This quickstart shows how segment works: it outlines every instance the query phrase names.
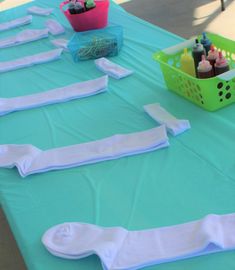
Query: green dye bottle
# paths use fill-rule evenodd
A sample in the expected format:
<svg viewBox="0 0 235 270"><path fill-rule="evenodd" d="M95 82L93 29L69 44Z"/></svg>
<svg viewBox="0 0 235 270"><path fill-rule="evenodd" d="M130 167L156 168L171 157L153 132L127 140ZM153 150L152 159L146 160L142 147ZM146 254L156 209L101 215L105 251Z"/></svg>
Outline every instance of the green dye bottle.
<svg viewBox="0 0 235 270"><path fill-rule="evenodd" d="M86 0L85 3L85 9L88 10L92 9L96 7L96 5L94 1L95 0Z"/></svg>

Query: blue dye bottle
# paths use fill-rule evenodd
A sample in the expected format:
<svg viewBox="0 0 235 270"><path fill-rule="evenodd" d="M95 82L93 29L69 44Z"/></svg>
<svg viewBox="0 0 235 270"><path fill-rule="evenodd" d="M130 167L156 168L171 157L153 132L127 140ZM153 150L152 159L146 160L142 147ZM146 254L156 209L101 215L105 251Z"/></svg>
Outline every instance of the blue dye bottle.
<svg viewBox="0 0 235 270"><path fill-rule="evenodd" d="M212 44L211 40L207 37L205 32L203 32L202 35L202 40L201 38L200 42L203 46L205 50L207 56L208 54L208 53Z"/></svg>

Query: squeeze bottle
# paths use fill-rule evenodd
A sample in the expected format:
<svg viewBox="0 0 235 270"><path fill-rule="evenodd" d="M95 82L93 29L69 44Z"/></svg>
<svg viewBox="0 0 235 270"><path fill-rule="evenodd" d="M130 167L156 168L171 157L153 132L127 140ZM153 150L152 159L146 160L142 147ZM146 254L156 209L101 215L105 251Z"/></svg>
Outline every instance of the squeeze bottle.
<svg viewBox="0 0 235 270"><path fill-rule="evenodd" d="M180 63L180 69L186 73L188 73L190 75L195 77L195 74L194 61L192 57L188 52L187 48L184 48L184 51L182 55L181 54Z"/></svg>
<svg viewBox="0 0 235 270"><path fill-rule="evenodd" d="M214 65L216 61L216 60L218 57L218 51L213 47L215 46L211 45L210 50L209 49L207 59L213 67L214 69Z"/></svg>
<svg viewBox="0 0 235 270"><path fill-rule="evenodd" d="M206 52L206 55L208 55L208 51L210 50L210 47L212 43L207 37L205 32L203 32L202 35L203 35L201 40L200 41L204 48Z"/></svg>
<svg viewBox="0 0 235 270"><path fill-rule="evenodd" d="M219 53L218 59L217 57L216 62L214 66L215 70L215 75L218 75L227 71L229 71L229 65L227 59L223 57L221 50Z"/></svg>
<svg viewBox="0 0 235 270"><path fill-rule="evenodd" d="M207 61L205 55L202 55L202 60L200 61L197 69L198 73L198 78L204 79L209 78L214 76L212 75L214 75L212 66L208 60Z"/></svg>
<svg viewBox="0 0 235 270"><path fill-rule="evenodd" d="M70 14L75 14L75 2L74 1L70 1L68 7L68 11L69 9Z"/></svg>
<svg viewBox="0 0 235 270"><path fill-rule="evenodd" d="M75 14L79 14L84 12L85 10L85 8L78 2L76 2L74 6Z"/></svg>
<svg viewBox="0 0 235 270"><path fill-rule="evenodd" d="M192 48L192 57L193 55L195 70L197 78L198 77L197 73L197 69L198 65L202 58L202 55L205 55L205 51L203 45L199 43L198 39L196 39L195 42L194 46Z"/></svg>
<svg viewBox="0 0 235 270"><path fill-rule="evenodd" d="M96 7L96 5L94 1L95 0L86 0L85 2L85 6L86 10L89 10Z"/></svg>

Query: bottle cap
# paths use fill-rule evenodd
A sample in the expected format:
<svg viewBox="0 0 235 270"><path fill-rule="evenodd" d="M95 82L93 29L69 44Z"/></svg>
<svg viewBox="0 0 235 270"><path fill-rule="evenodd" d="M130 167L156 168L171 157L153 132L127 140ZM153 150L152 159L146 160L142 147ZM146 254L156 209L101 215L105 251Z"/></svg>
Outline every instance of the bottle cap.
<svg viewBox="0 0 235 270"><path fill-rule="evenodd" d="M203 44L205 46L210 46L211 44L211 42L207 37L205 32L203 32L202 35L203 35L201 41L200 39L201 44Z"/></svg>
<svg viewBox="0 0 235 270"><path fill-rule="evenodd" d="M219 67L223 67L228 65L228 63L227 59L223 56L221 51L219 51L218 56L216 60L215 66Z"/></svg>
<svg viewBox="0 0 235 270"><path fill-rule="evenodd" d="M199 63L198 68L197 68L199 72L207 72L211 70L212 68L212 67L209 61L207 60L206 59L205 55L202 55L202 59Z"/></svg>
<svg viewBox="0 0 235 270"><path fill-rule="evenodd" d="M96 5L94 1L95 0L87 0L86 3L86 8L94 8Z"/></svg>
<svg viewBox="0 0 235 270"><path fill-rule="evenodd" d="M188 49L186 48L184 48L184 51L182 55L181 56L181 62L182 60L185 61L191 61L192 57L188 52Z"/></svg>
<svg viewBox="0 0 235 270"><path fill-rule="evenodd" d="M198 39L195 39L195 44L194 44L192 49L194 50L192 51L203 51L204 49L203 45L200 43L199 43Z"/></svg>
<svg viewBox="0 0 235 270"><path fill-rule="evenodd" d="M211 44L210 49L208 52L208 56L207 59L212 60L213 60L217 59L218 55L218 51L215 49L214 45Z"/></svg>
<svg viewBox="0 0 235 270"><path fill-rule="evenodd" d="M71 1L70 1L68 5L70 7L68 8L74 7L75 4Z"/></svg>

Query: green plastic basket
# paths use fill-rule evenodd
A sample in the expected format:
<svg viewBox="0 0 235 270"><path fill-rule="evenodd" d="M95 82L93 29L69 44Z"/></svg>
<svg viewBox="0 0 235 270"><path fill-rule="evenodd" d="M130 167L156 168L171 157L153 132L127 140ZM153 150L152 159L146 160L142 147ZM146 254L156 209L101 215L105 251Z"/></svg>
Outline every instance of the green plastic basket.
<svg viewBox="0 0 235 270"><path fill-rule="evenodd" d="M207 35L217 49L222 51L223 55L229 60L230 70L218 76L207 79L199 79L188 74L180 70L180 57L184 48L187 48L190 53L195 39L189 40L161 51L154 54L154 59L161 64L160 65L167 87L171 90L190 101L208 111L214 111L224 107L234 102L235 102L235 42L218 35L210 33L207 33Z"/></svg>

